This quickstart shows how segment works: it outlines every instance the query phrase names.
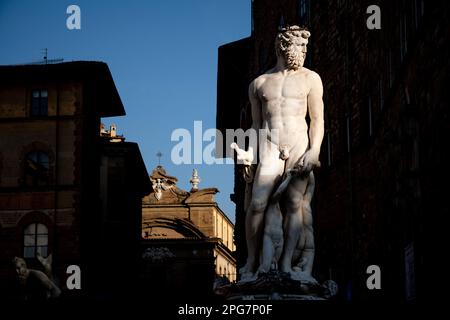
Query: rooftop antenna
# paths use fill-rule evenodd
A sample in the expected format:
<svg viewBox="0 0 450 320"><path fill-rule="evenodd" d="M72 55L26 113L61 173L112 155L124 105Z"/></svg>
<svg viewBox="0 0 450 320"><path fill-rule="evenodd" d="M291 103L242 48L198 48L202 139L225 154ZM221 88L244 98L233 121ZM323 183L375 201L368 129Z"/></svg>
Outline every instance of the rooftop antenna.
<svg viewBox="0 0 450 320"><path fill-rule="evenodd" d="M41 51L44 55L43 59L46 65L48 62L48 58L47 60L48 56L48 48L43 48L45 49L41 49Z"/></svg>
<svg viewBox="0 0 450 320"><path fill-rule="evenodd" d="M48 48L44 48L40 50L43 55L43 59L38 61L30 62L26 63L14 64L15 65L41 65L46 64L44 65L51 64L60 63L64 61L64 59L62 58L52 59L48 59Z"/></svg>
<svg viewBox="0 0 450 320"><path fill-rule="evenodd" d="M158 166L160 166L161 162L161 158L163 154L159 151L158 151L156 155L158 158Z"/></svg>

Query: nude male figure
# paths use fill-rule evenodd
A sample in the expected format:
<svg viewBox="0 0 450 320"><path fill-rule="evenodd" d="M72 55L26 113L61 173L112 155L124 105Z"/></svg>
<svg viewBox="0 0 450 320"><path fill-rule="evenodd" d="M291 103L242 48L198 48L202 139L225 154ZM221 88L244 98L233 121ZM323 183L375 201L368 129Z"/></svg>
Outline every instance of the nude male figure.
<svg viewBox="0 0 450 320"><path fill-rule="evenodd" d="M307 274L311 275L314 249L312 230L312 221L309 208L307 188L313 178L312 169L319 164L319 154L324 132L323 107L323 87L319 75L303 66L306 55L309 32L294 25L281 30L276 39L277 65L254 80L249 87L249 97L252 109L253 129L266 131L267 139L261 139L258 143L259 163L254 176L251 202L246 213L246 236L248 255L246 264L240 271L242 279L253 277L256 272L266 272L273 260L278 260L277 255L281 255L278 266L281 271L294 274L300 270ZM271 200L271 196L283 177L288 174L293 175L284 193L283 202L285 209L284 216L281 217L280 202ZM298 256L299 243L302 250L302 259L306 265L293 269L294 256ZM307 113L311 119L309 129L306 120ZM243 164L251 162L249 153ZM258 255L262 250L262 257ZM306 245L310 247L310 253Z"/></svg>
<svg viewBox="0 0 450 320"><path fill-rule="evenodd" d="M28 269L26 263L24 259L19 257L14 257L13 261L12 261L20 282L23 287L27 286L27 284L31 282L35 285L38 286L40 291L44 294L46 299L51 298L56 298L61 295L61 291L49 277L43 272L39 270ZM46 270L50 270L48 266L44 266ZM40 260L47 261L44 259L38 259Z"/></svg>

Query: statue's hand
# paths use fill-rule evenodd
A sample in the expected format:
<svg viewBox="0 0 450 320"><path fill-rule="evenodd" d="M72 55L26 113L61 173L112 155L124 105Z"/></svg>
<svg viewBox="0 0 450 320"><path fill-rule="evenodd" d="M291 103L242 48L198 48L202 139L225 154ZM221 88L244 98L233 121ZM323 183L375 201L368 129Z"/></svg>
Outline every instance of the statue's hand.
<svg viewBox="0 0 450 320"><path fill-rule="evenodd" d="M307 174L317 167L320 167L319 154L319 152L309 149L310 150L306 151L304 155L300 158L299 163L302 173Z"/></svg>
<svg viewBox="0 0 450 320"><path fill-rule="evenodd" d="M248 151L238 148L240 147L235 143L233 143L229 146L236 151L238 160L242 161L245 166L251 166L253 162L254 158L253 153L253 148L251 147L249 147Z"/></svg>
<svg viewBox="0 0 450 320"><path fill-rule="evenodd" d="M248 183L254 182L253 181L255 173L255 169L254 167L250 165L246 165L244 168L244 180Z"/></svg>

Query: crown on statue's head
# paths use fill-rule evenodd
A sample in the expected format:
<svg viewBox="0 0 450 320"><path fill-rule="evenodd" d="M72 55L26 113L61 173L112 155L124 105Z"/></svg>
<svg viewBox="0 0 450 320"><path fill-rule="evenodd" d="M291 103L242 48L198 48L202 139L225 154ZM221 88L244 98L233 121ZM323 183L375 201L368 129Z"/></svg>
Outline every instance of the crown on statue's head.
<svg viewBox="0 0 450 320"><path fill-rule="evenodd" d="M309 38L310 34L310 33L307 29L307 28L302 26L302 27L296 25L290 26L291 25L287 25L283 27L281 25L278 29L278 32L281 33L290 32L294 32L296 31L301 32L301 36L306 39Z"/></svg>
<svg viewBox="0 0 450 320"><path fill-rule="evenodd" d="M291 26L289 25L285 25L287 26L279 26L278 30L280 31L278 32L295 31L299 31L306 30L306 28L295 25Z"/></svg>

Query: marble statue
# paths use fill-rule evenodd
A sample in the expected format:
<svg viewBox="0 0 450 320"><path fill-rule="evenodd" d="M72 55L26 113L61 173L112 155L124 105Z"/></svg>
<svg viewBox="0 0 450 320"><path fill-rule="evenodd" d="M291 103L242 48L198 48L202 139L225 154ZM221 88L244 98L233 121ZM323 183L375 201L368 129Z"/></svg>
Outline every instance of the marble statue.
<svg viewBox="0 0 450 320"><path fill-rule="evenodd" d="M55 298L60 297L61 291L51 279L51 276L47 275L47 272L51 273L51 268L49 264L49 260L39 257L38 260L43 263L44 269L46 273L39 270L32 269L28 269L26 263L24 259L19 257L14 257L13 261L12 261L20 283L24 289L25 293L25 299L29 300L38 299L44 299Z"/></svg>
<svg viewBox="0 0 450 320"><path fill-rule="evenodd" d="M297 26L290 26L280 29L275 41L277 61L275 67L253 80L249 87L249 97L253 119L252 128L258 131L264 130L266 139L259 139L257 146L259 161L253 173L251 165L255 157L252 150L244 151L235 144L231 146L245 166L245 176L247 183L251 180L251 194L246 211L246 219L245 224L248 255L245 266L240 269L241 281L248 281L256 279L258 275L274 270L289 274L291 278L305 282L317 283L311 274L314 258L314 241L312 221L311 202L315 185L313 169L320 166L319 155L324 133L323 104L323 88L320 75L302 66L305 60L310 32ZM310 119L309 128L306 119L307 115Z"/></svg>

